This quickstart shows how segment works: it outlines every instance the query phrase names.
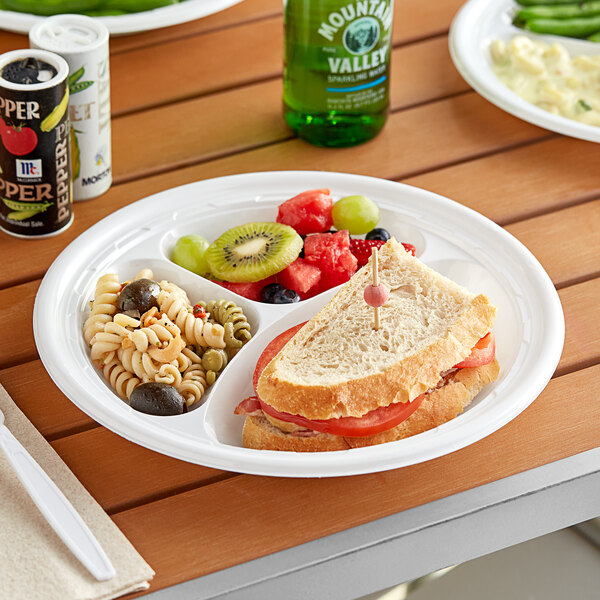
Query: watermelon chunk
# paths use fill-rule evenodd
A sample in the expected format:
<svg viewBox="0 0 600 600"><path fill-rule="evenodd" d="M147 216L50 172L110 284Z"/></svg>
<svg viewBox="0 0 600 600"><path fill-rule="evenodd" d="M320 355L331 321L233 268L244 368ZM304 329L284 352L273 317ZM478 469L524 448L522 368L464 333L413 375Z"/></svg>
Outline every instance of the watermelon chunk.
<svg viewBox="0 0 600 600"><path fill-rule="evenodd" d="M214 282L233 292L251 300L260 301L260 292L264 286L275 281L275 276L270 277L256 282L238 282L216 281Z"/></svg>
<svg viewBox="0 0 600 600"><path fill-rule="evenodd" d="M321 272L318 266L311 264L302 258L298 258L277 275L278 282L287 288L291 289L301 294L305 294L318 283L321 277Z"/></svg>
<svg viewBox="0 0 600 600"><path fill-rule="evenodd" d="M333 201L329 189L321 189L319 190L311 190L303 192L281 204L278 210L277 222L291 226L301 235L324 232L330 229L333 224L331 213L333 205Z"/></svg>
<svg viewBox="0 0 600 600"><path fill-rule="evenodd" d="M350 251L350 238L347 230L342 230L335 233L321 233L307 236L304 249L306 261L318 267L321 271L320 289L325 290L348 281L357 269L357 259Z"/></svg>

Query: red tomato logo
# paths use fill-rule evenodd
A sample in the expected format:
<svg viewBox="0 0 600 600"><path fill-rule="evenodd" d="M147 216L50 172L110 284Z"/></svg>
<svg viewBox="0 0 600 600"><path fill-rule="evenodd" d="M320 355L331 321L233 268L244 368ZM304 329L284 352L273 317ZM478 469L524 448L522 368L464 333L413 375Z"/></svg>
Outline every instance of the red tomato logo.
<svg viewBox="0 0 600 600"><path fill-rule="evenodd" d="M3 127L0 126L0 135L5 148L12 154L18 156L23 156L28 154L36 148L38 141L37 135L34 130L28 127L21 127L7 126L3 124Z"/></svg>

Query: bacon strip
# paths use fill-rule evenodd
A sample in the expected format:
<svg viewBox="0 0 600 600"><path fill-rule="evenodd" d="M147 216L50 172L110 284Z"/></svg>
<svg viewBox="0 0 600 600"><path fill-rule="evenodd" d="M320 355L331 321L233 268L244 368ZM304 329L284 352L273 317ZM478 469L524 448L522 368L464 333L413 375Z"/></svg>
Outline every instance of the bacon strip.
<svg viewBox="0 0 600 600"><path fill-rule="evenodd" d="M256 396L251 396L241 401L235 409L234 414L242 415L247 416L258 416L263 414L262 411L259 400Z"/></svg>
<svg viewBox="0 0 600 600"><path fill-rule="evenodd" d="M303 438L314 437L318 435L322 435L318 432L310 429L299 429L288 432L290 433L288 434L294 437L299 437Z"/></svg>

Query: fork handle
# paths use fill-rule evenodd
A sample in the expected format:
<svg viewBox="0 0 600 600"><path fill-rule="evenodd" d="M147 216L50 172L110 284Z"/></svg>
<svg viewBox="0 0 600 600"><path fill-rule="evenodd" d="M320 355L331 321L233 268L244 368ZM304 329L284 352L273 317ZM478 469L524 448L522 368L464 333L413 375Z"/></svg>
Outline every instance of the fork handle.
<svg viewBox="0 0 600 600"><path fill-rule="evenodd" d="M0 425L0 444L20 480L39 509L56 533L71 551L93 576L100 581L109 580L115 576L115 570L107 556L90 530L68 500L60 490L8 429L5 425Z"/></svg>

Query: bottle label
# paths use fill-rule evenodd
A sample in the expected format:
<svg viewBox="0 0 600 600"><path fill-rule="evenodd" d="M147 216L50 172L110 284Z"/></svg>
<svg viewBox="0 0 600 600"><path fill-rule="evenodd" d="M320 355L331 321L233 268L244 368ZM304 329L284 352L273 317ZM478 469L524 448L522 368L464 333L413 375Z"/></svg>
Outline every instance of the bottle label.
<svg viewBox="0 0 600 600"><path fill-rule="evenodd" d="M324 2L316 18L302 21L299 9L288 15L286 42L286 84L297 101L301 96L300 85L310 92L310 107L326 111L355 112L376 111L385 108L388 102L389 66L393 5L387 0L359 0L340 6L339 2ZM306 73L300 76L292 70L304 68ZM306 41L303 49L298 45L301 40Z"/></svg>

